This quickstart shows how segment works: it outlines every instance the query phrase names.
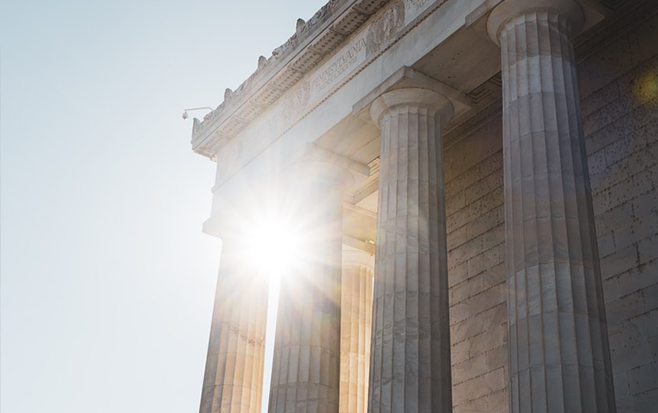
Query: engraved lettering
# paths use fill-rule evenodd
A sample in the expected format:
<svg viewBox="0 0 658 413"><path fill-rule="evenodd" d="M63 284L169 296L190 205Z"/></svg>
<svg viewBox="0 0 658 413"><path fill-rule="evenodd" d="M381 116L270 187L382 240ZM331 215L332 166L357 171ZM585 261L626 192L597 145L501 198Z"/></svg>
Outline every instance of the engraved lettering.
<svg viewBox="0 0 658 413"><path fill-rule="evenodd" d="M364 39L359 39L356 43L352 45L332 63L327 68L311 81L311 87L314 92L320 91L324 89L348 69L356 63L358 55L364 48L366 44Z"/></svg>

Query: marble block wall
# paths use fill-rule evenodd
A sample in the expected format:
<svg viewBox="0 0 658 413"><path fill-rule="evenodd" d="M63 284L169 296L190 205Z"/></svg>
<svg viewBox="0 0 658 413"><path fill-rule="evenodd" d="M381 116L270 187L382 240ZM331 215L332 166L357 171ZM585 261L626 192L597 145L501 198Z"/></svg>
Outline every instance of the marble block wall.
<svg viewBox="0 0 658 413"><path fill-rule="evenodd" d="M502 141L502 124L499 117L494 117L477 130L446 148L445 159L447 232L450 300L452 372L454 412L508 412L508 401L506 368L507 360L507 326L504 209Z"/></svg>
<svg viewBox="0 0 658 413"><path fill-rule="evenodd" d="M630 32L622 34L579 64L580 90L600 257L605 299L618 413L648 413L656 411L658 404L658 37L658 13L654 13Z"/></svg>
<svg viewBox="0 0 658 413"><path fill-rule="evenodd" d="M579 84L606 305L618 413L652 413L658 405L658 35L658 12L654 11L631 29L580 57L578 67ZM501 116L494 116L455 139L447 139L444 157L450 299L452 370L454 413L477 412L509 412L507 381L507 327L502 135Z"/></svg>

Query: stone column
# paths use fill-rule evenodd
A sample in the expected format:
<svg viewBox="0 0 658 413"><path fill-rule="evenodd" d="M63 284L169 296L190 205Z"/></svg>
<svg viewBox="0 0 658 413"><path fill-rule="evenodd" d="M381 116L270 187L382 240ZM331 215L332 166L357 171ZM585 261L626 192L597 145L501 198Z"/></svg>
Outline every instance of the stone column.
<svg viewBox="0 0 658 413"><path fill-rule="evenodd" d="M299 258L296 267L281 275L281 283L269 406L269 413L337 413L339 394L340 316L341 261L342 249L342 187L353 178L351 174L339 166L321 162L301 162L292 167L290 183L291 189L288 205L295 210L293 216L297 217L298 231L304 251Z"/></svg>
<svg viewBox="0 0 658 413"><path fill-rule="evenodd" d="M509 367L511 412L614 412L615 408L604 304L576 75L576 63L571 39L583 26L584 14L580 5L572 0L516 0L502 2L489 16L488 32L502 48L503 110L503 130L508 287Z"/></svg>
<svg viewBox="0 0 658 413"><path fill-rule="evenodd" d="M343 250L343 261L341 295L341 334L340 357L340 413L366 413L367 409L368 381L369 376L372 310L372 297L374 269L374 257L367 252L356 250Z"/></svg>
<svg viewBox="0 0 658 413"><path fill-rule="evenodd" d="M381 129L381 151L375 277L369 407L369 412L378 413L450 412L452 408L451 395L451 374L447 264L441 122L453 115L453 106L444 96L429 90L411 88L388 91L373 102L370 112L373 120Z"/></svg>
<svg viewBox="0 0 658 413"><path fill-rule="evenodd" d="M268 288L267 282L257 275L256 271L248 265L250 257L245 257L238 237L223 237L221 259L211 329L201 400L200 413L260 413L263 377Z"/></svg>

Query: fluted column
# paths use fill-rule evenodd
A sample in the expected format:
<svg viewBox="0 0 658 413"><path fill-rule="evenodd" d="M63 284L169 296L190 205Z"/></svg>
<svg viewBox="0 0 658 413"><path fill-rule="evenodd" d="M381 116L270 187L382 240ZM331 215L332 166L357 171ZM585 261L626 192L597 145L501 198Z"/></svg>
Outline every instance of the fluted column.
<svg viewBox="0 0 658 413"><path fill-rule="evenodd" d="M200 413L260 413L263 377L268 288L266 280L258 276L256 270L248 265L249 257L245 257L245 252L238 237L223 237L220 265L202 393Z"/></svg>
<svg viewBox="0 0 658 413"><path fill-rule="evenodd" d="M503 130L508 287L508 302L510 406L512 412L582 412L601 413L614 412L615 408L603 296L576 75L576 63L571 39L583 26L584 14L580 5L572 0L516 0L504 2L493 11L488 22L489 34L501 45L503 90Z"/></svg>
<svg viewBox="0 0 658 413"><path fill-rule="evenodd" d="M356 250L343 250L343 261L341 295L341 330L340 361L340 390L339 413L366 413L367 409L368 383L370 359L370 355L372 308L372 297L374 269L374 257L367 252Z"/></svg>
<svg viewBox="0 0 658 413"><path fill-rule="evenodd" d="M374 101L370 111L373 121L381 128L381 161L380 165L373 326L370 383L369 412L378 413L450 412L452 408L451 397L451 373L446 238L441 121L452 116L453 107L445 97L429 90L410 88L387 92Z"/></svg>
<svg viewBox="0 0 658 413"><path fill-rule="evenodd" d="M269 406L269 413L337 413L339 394L340 316L341 261L342 249L342 186L352 178L346 170L336 165L320 162L302 162L293 167L291 174L294 184L288 205L296 210L294 214L298 221L300 238L303 251L294 268L282 274Z"/></svg>

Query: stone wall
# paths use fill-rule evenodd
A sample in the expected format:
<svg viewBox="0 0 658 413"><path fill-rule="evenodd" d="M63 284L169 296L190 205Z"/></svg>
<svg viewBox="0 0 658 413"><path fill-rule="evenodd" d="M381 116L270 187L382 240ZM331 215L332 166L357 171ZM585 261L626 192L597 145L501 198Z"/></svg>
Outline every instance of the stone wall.
<svg viewBox="0 0 658 413"><path fill-rule="evenodd" d="M627 33L623 33L579 64L580 91L599 248L607 312L618 413L647 413L656 411L658 404L658 36L658 12Z"/></svg>
<svg viewBox="0 0 658 413"><path fill-rule="evenodd" d="M446 207L448 238L448 258L451 311L451 332L453 375L453 401L455 413L475 411L496 413L508 411L507 378L506 374L507 354L505 244L502 148L502 124L499 117L495 117L477 131L448 147L445 153L446 175Z"/></svg>
<svg viewBox="0 0 658 413"><path fill-rule="evenodd" d="M654 13L628 32L620 33L578 64L582 107L608 319L618 413L651 413L658 404L658 38L658 13ZM509 408L507 386L507 328L503 177L502 162L502 124L500 116L495 116L473 131L448 144L445 151L446 205L448 236L454 412L507 412Z"/></svg>

